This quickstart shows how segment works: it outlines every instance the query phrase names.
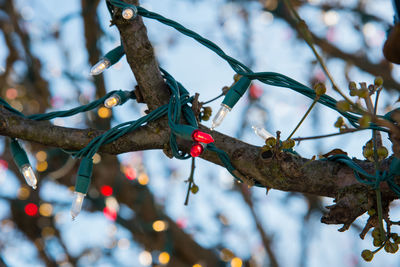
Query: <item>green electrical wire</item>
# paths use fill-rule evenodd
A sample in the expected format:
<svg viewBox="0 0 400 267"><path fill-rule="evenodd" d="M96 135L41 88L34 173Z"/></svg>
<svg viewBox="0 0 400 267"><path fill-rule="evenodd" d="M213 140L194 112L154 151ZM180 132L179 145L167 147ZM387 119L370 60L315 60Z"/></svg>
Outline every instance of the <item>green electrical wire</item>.
<svg viewBox="0 0 400 267"><path fill-rule="evenodd" d="M107 131L103 134L92 139L88 145L79 151L69 151L74 157L91 159L101 146L112 142L129 132L131 132L148 123L158 119L168 114L168 124L171 129L170 142L171 149L174 156L179 159L187 159L191 156L179 149L176 140L177 136L187 136L191 129L198 129L198 124L193 111L188 104L192 102L194 98L189 96L189 92L166 71L160 68L163 76L167 84L171 90L171 95L169 103L136 120L125 122L114 127ZM145 17L157 20L164 24L174 28L185 35L194 39L206 47L213 51L227 62L235 72L246 77L251 80L258 80L266 84L279 87L285 87L293 90L310 98L315 99L315 92L308 87L282 74L271 72L264 72L254 73L246 65L224 53L224 51L211 41L186 28L175 21L166 18L156 13L151 12L141 7L136 7L139 14ZM387 181L392 190L400 196L400 188L394 181L394 176L400 174L400 163L398 159L394 158L391 163L389 172L378 173L374 176L367 173L353 161L345 155L338 155L328 158L330 160L341 162L352 168L358 181L365 184L377 186L381 181ZM35 120L50 120L59 117L68 117L83 112L89 111L103 104L106 99L112 95L122 91L112 91L103 97L88 104L64 111L58 111L42 114L27 116L27 118ZM354 127L359 128L358 121L362 114L339 111L336 106L337 101L331 97L323 94L318 100L318 102L338 112L346 118ZM231 163L229 157L226 152L216 147L214 143L210 143L204 148L216 153L227 170L237 179L241 181L234 173L235 169ZM135 7L119 0L108 0L107 7L112 16L114 13L113 6L124 8ZM8 110L20 116L25 117L25 115L11 107L7 102L0 98L0 103ZM388 132L388 130L370 123L370 129ZM189 124L185 125L179 124L183 116ZM391 116L387 114L381 117L388 120ZM262 186L260 183L256 182L255 186Z"/></svg>
<svg viewBox="0 0 400 267"><path fill-rule="evenodd" d="M141 16L158 21L165 25L172 27L181 33L195 40L215 53L227 62L237 74L245 76L251 80L257 80L265 84L278 87L283 87L291 89L312 99L315 99L315 94L314 90L282 74L271 72L259 72L255 73L248 67L244 64L228 55L216 44L193 31L176 22L161 15L150 11L142 7L128 4L120 0L106 0L107 6L112 17L114 15L113 6L121 8L135 8ZM357 128L359 127L358 121L361 117L361 114L347 112L343 112L337 109L336 105L337 101L331 97L322 94L318 100L318 102L338 112L349 121L351 125ZM371 123L368 128L385 132L389 132L388 130Z"/></svg>
<svg viewBox="0 0 400 267"><path fill-rule="evenodd" d="M133 6L120 0L106 0L107 6L111 15L114 16L114 11L113 6L121 8L131 8L137 11L139 15L147 18L156 20L175 29L181 33L195 40L215 53L227 62L236 73L246 77L251 80L258 80L265 84L278 87L284 87L295 91L311 99L315 99L316 95L314 90L286 76L279 73L269 72L261 72L255 73L248 67L244 64L226 54L221 48L211 41L203 37L195 32L172 20L138 6ZM396 173L400 174L400 163L396 165L397 157L392 161L390 173L377 173L373 176L367 173L347 156L339 155L338 156L330 157L329 160L338 161L344 163L348 166L353 169L356 178L359 182L370 185L377 185L381 181L387 181L392 190L400 196L400 190L399 186L395 184L393 178ZM354 112L344 112L337 109L337 101L333 98L327 95L323 95L319 97L318 102L334 110L339 113L348 120L351 125L356 128L360 127L358 122L362 115ZM225 153L216 148L214 144L208 144L207 149L216 152L227 169L232 173L232 166L229 159ZM171 109L175 107L173 114L169 109L169 120L171 129L174 129L174 124L180 116L179 110L170 102ZM389 133L389 130L371 123L370 122L369 129L377 130ZM387 120L391 120L389 113L379 117ZM172 101L179 101L179 96L173 94ZM176 88L176 84L169 83L170 88ZM174 147L173 136L171 133L171 143ZM365 179L360 178L361 174Z"/></svg>
<svg viewBox="0 0 400 267"><path fill-rule="evenodd" d="M30 115L31 116L26 116L22 113L15 109L7 103L4 99L0 98L0 104L2 105L8 110L13 113L22 117L38 121L49 120L56 118L63 117L69 117L75 115L79 113L86 112L94 109L98 107L103 104L105 100L114 94L119 92L122 90L115 90L108 93L103 97L96 100L85 105L79 106L68 110L62 111L56 111L47 113ZM134 99L134 95L132 95L133 100Z"/></svg>

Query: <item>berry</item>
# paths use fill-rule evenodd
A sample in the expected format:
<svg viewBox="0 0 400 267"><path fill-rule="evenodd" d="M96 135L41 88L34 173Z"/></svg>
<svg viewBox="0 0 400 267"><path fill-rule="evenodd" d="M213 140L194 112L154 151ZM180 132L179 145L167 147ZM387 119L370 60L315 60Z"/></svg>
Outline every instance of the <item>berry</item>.
<svg viewBox="0 0 400 267"><path fill-rule="evenodd" d="M372 261L372 260L374 256L373 252L369 250L363 250L361 254L362 258L366 261L368 262Z"/></svg>
<svg viewBox="0 0 400 267"><path fill-rule="evenodd" d="M336 104L337 107L340 111L345 112L350 110L350 104L345 100L341 100L343 101L338 101Z"/></svg>
<svg viewBox="0 0 400 267"><path fill-rule="evenodd" d="M373 241L373 245L376 247L380 247L383 243L381 239L380 241L379 237L378 239L374 239Z"/></svg>
<svg viewBox="0 0 400 267"><path fill-rule="evenodd" d="M353 81L352 80L349 84L349 89L350 91L355 90L357 90L357 86L355 82Z"/></svg>
<svg viewBox="0 0 400 267"><path fill-rule="evenodd" d="M380 146L377 150L377 154L378 154L380 160L382 160L386 158L387 156L388 158L388 149L387 151L386 147L382 146L381 148Z"/></svg>
<svg viewBox="0 0 400 267"><path fill-rule="evenodd" d="M266 145L270 147L274 147L276 144L276 139L274 137L270 137L265 140Z"/></svg>
<svg viewBox="0 0 400 267"><path fill-rule="evenodd" d="M344 121L343 117L338 117L338 118L334 125L336 128L340 128L344 125Z"/></svg>
<svg viewBox="0 0 400 267"><path fill-rule="evenodd" d="M361 88L363 89L359 89L357 92L357 95L361 98L365 98L369 96L369 90L366 88Z"/></svg>
<svg viewBox="0 0 400 267"><path fill-rule="evenodd" d="M358 94L358 90L356 89L352 90L350 90L350 96L357 96Z"/></svg>
<svg viewBox="0 0 400 267"><path fill-rule="evenodd" d="M398 244L393 243L389 241L387 241L384 248L386 252L391 253L393 254L397 252L399 248Z"/></svg>
<svg viewBox="0 0 400 267"><path fill-rule="evenodd" d="M383 85L383 78L380 76L379 76L375 78L374 83L377 87L379 87Z"/></svg>
<svg viewBox="0 0 400 267"><path fill-rule="evenodd" d="M360 125L360 127L365 128L369 127L369 125L371 121L371 117L368 115L363 115L358 121Z"/></svg>
<svg viewBox="0 0 400 267"><path fill-rule="evenodd" d="M314 85L314 90L317 96L320 96L326 93L326 88L324 84L322 83L318 83Z"/></svg>
<svg viewBox="0 0 400 267"><path fill-rule="evenodd" d="M294 147L295 145L295 141L293 139L289 139L282 142L282 149L290 149Z"/></svg>
<svg viewBox="0 0 400 267"><path fill-rule="evenodd" d="M193 194L195 194L199 191L199 187L195 184L190 188L192 189L190 189Z"/></svg>

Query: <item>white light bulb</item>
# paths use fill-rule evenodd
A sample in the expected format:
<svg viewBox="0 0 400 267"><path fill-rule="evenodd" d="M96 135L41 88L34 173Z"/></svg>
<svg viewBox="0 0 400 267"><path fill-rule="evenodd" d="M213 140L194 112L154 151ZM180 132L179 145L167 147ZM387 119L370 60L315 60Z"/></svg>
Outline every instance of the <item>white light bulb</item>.
<svg viewBox="0 0 400 267"><path fill-rule="evenodd" d="M26 181L26 183L34 189L36 189L37 185L37 179L33 170L30 164L24 164L20 169L20 170L24 177Z"/></svg>
<svg viewBox="0 0 400 267"><path fill-rule="evenodd" d="M268 139L266 138L275 137L265 129L262 127L252 126L252 128L257 136L258 136L264 140Z"/></svg>
<svg viewBox="0 0 400 267"><path fill-rule="evenodd" d="M132 8L128 7L126 8L124 8L122 12L122 17L126 20L130 20L136 17L136 13Z"/></svg>
<svg viewBox="0 0 400 267"><path fill-rule="evenodd" d="M118 96L120 95L115 94L106 99L104 103L105 107L110 108L111 108L120 104L121 100L122 99Z"/></svg>
<svg viewBox="0 0 400 267"><path fill-rule="evenodd" d="M71 212L72 220L73 220L77 217L81 210L83 202L85 195L85 194L78 192L75 191L74 193L74 197L71 208Z"/></svg>
<svg viewBox="0 0 400 267"><path fill-rule="evenodd" d="M224 104L221 104L221 107L218 112L213 119L212 123L211 130L213 130L220 125L225 117L231 109L231 108Z"/></svg>
<svg viewBox="0 0 400 267"><path fill-rule="evenodd" d="M91 75L93 76L101 74L103 71L111 66L111 62L108 59L104 58L103 58L91 68Z"/></svg>

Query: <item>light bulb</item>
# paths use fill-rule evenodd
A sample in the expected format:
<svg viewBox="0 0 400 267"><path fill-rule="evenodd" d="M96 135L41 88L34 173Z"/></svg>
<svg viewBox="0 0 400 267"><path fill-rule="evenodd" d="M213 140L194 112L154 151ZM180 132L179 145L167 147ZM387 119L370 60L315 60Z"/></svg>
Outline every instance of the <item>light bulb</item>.
<svg viewBox="0 0 400 267"><path fill-rule="evenodd" d="M192 147L190 151L190 153L192 157L197 157L201 155L203 153L204 149L204 144L197 142L192 146Z"/></svg>
<svg viewBox="0 0 400 267"><path fill-rule="evenodd" d="M72 220L76 220L74 219L77 217L81 210L83 202L85 195L85 194L78 192L75 191L74 193L74 197L71 208L71 212Z"/></svg>
<svg viewBox="0 0 400 267"><path fill-rule="evenodd" d="M257 136L258 136L264 140L269 139L267 138L273 137L273 135L267 131L267 130L262 127L252 126L252 128Z"/></svg>
<svg viewBox="0 0 400 267"><path fill-rule="evenodd" d="M26 183L34 189L36 189L37 185L37 179L33 170L30 164L24 164L20 169L20 170L26 181Z"/></svg>
<svg viewBox="0 0 400 267"><path fill-rule="evenodd" d="M210 135L199 130L194 130L192 133L192 139L195 141L207 144L214 142L214 140L211 135Z"/></svg>
<svg viewBox="0 0 400 267"><path fill-rule="evenodd" d="M220 125L225 117L231 109L230 107L224 104L221 104L221 107L218 112L213 119L212 123L211 130L213 130Z"/></svg>
<svg viewBox="0 0 400 267"><path fill-rule="evenodd" d="M113 95L106 99L104 103L105 107L110 108L111 108L120 104L121 103L121 99L119 95L117 94L113 94Z"/></svg>
<svg viewBox="0 0 400 267"><path fill-rule="evenodd" d="M103 71L111 66L111 62L107 58L103 58L91 68L91 75L93 76L101 74Z"/></svg>
<svg viewBox="0 0 400 267"><path fill-rule="evenodd" d="M127 7L123 9L122 13L122 17L126 20L130 20L135 18L137 14L137 10L135 6L135 8L129 7Z"/></svg>

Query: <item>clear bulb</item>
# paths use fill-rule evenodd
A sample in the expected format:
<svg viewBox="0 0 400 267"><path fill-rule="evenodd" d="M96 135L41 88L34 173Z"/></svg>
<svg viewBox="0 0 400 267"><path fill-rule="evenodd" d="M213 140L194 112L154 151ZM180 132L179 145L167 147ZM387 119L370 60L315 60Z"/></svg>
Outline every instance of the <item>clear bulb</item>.
<svg viewBox="0 0 400 267"><path fill-rule="evenodd" d="M262 127L252 126L252 128L257 136L258 136L264 140L268 139L266 138L275 137L265 129Z"/></svg>
<svg viewBox="0 0 400 267"><path fill-rule="evenodd" d="M103 58L91 68L91 75L93 76L101 74L103 71L111 66L111 63L109 59Z"/></svg>
<svg viewBox="0 0 400 267"><path fill-rule="evenodd" d="M72 220L76 220L75 219L79 214L81 210L83 202L85 195L85 194L78 192L75 191L74 193L74 197L71 208L71 212Z"/></svg>
<svg viewBox="0 0 400 267"><path fill-rule="evenodd" d="M113 95L106 99L104 103L105 107L110 108L111 108L120 104L121 100L121 98L116 94Z"/></svg>
<svg viewBox="0 0 400 267"><path fill-rule="evenodd" d="M211 130L213 130L220 125L225 117L231 109L231 108L224 104L221 104L221 106L219 110L213 119L212 123Z"/></svg>
<svg viewBox="0 0 400 267"><path fill-rule="evenodd" d="M129 8L124 8L122 12L122 16L125 20L129 20L135 17L136 17L135 11L131 8L127 7Z"/></svg>
<svg viewBox="0 0 400 267"><path fill-rule="evenodd" d="M30 164L24 164L20 169L20 170L24 177L26 181L26 183L34 189L38 188L37 187L37 179L33 170Z"/></svg>

